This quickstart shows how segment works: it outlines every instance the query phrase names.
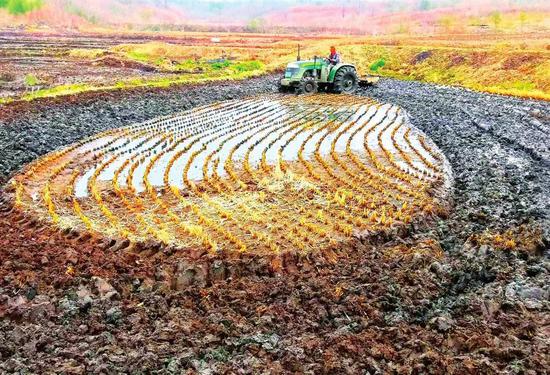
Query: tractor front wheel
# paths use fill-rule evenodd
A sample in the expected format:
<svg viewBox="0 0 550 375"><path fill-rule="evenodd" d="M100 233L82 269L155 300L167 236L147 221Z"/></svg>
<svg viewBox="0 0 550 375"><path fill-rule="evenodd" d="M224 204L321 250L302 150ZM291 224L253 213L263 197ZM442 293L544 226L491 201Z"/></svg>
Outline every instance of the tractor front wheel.
<svg viewBox="0 0 550 375"><path fill-rule="evenodd" d="M359 79L356 72L354 68L348 66L344 66L337 71L334 78L333 91L336 93L343 93L350 94L356 91L358 85Z"/></svg>
<svg viewBox="0 0 550 375"><path fill-rule="evenodd" d="M278 85L278 92L281 93L287 93L291 92L293 88L290 86L282 85L280 82Z"/></svg>
<svg viewBox="0 0 550 375"><path fill-rule="evenodd" d="M302 78L302 79L296 89L296 93L299 94L313 94L317 92L318 90L318 84L315 78L310 76L309 76Z"/></svg>

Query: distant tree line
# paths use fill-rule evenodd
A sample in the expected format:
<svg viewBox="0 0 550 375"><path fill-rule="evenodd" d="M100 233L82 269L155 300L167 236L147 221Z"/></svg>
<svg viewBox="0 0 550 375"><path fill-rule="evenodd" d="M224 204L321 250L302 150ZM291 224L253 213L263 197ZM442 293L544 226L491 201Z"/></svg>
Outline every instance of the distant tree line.
<svg viewBox="0 0 550 375"><path fill-rule="evenodd" d="M21 15L40 8L43 4L43 0L0 0L0 8L6 9L10 14L17 15Z"/></svg>

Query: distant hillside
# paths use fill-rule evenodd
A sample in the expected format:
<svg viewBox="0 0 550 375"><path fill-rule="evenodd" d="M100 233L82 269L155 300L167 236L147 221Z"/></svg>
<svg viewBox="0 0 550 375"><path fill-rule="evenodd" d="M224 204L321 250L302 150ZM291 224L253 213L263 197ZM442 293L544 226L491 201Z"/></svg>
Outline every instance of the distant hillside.
<svg viewBox="0 0 550 375"><path fill-rule="evenodd" d="M9 3L19 2L24 3L32 1L38 4L28 11L15 13L6 7L0 10L0 26L33 25L47 25L53 27L83 27L95 25L99 26L120 25L150 25L173 24L183 24L188 21L185 16L185 12L181 8L144 0L55 0L0 0L0 5L4 2Z"/></svg>
<svg viewBox="0 0 550 375"><path fill-rule="evenodd" d="M339 5L333 4L295 6L287 9L268 13L263 15L260 22L264 28L282 27L337 31L356 30L371 34L380 34L400 32L425 32L450 31L461 32L466 31L470 27L481 27L507 29L526 27L550 27L550 21L547 16L550 11L550 2L544 1L510 1L506 0L478 1L431 2L427 0L421 1L395 2L377 0L368 2L343 2Z"/></svg>
<svg viewBox="0 0 550 375"><path fill-rule="evenodd" d="M29 26L46 26L58 28L122 27L135 30L198 29L234 30L258 32L289 31L345 32L354 32L370 34L405 33L464 32L471 28L488 28L506 30L549 29L550 2L543 0L343 0L234 0L230 1L202 0L0 0L0 27Z"/></svg>

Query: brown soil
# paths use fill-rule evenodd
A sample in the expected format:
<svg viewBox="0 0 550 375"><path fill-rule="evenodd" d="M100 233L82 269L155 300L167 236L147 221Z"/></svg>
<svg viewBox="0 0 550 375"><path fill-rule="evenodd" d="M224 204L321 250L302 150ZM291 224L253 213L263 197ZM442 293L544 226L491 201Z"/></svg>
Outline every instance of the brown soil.
<svg viewBox="0 0 550 375"><path fill-rule="evenodd" d="M450 56L450 60L448 66L449 67L457 66L462 64L465 63L466 59L463 55L456 54L452 54L454 55Z"/></svg>
<svg viewBox="0 0 550 375"><path fill-rule="evenodd" d="M412 65L420 63L429 58L433 55L433 51L423 51L416 55L411 62Z"/></svg>
<svg viewBox="0 0 550 375"><path fill-rule="evenodd" d="M549 335L548 190L548 160L545 142L547 104L409 82L383 79L375 90L360 92L407 108L415 125L422 128L444 151L455 172L455 206L447 218L438 219L425 229L414 225L406 238L381 239L375 244L353 240L342 246L336 257L293 259L294 268L277 268L254 257L209 257L201 253L186 253L152 243L141 248L72 233L62 233L15 212L6 196L0 202L0 372L7 373L318 373L477 374L548 374ZM16 152L36 149L34 158L106 128L97 124L118 126L167 113L173 109L210 100L225 98L250 95L254 87L265 92L274 85L264 79L236 84L156 90L91 94L6 106L2 109L4 156L4 174L29 162ZM36 127L43 138L24 140ZM61 123L60 137L50 131ZM75 122L82 126L69 133ZM40 115L50 122L36 122ZM508 240L517 241L510 250ZM132 112L132 118L118 113ZM47 138L44 147L37 142Z"/></svg>
<svg viewBox="0 0 550 375"><path fill-rule="evenodd" d="M451 293L465 264L444 255L436 242L420 240L398 245L372 246L358 242L350 243L333 262L299 262L301 269L280 274L258 265L258 259L215 260L211 265L226 277L190 281L190 263L173 249L153 247L149 249L118 249L100 239L73 237L25 219L11 211L0 215L1 247L12 251L1 253L2 327L13 321L24 330L3 331L0 352L6 360L4 370L15 370L22 365L14 358L31 355L36 359L25 365L37 372L49 370L74 373L160 370L169 366L176 369L213 370L218 373L245 368L252 372L267 368L276 372L311 371L322 373L369 371L408 373L496 373L516 361L529 368L544 368L547 364L544 354L544 334L540 327L550 323L548 314L504 303L497 298L466 294L468 302L458 303L451 314L438 315L435 305ZM504 269L491 275L475 275L479 280L509 277ZM245 265L257 267L254 273L242 274L235 270ZM49 359L54 351L66 353L53 362ZM201 268L199 254L192 267Z"/></svg>
<svg viewBox="0 0 550 375"><path fill-rule="evenodd" d="M544 58L541 56L534 55L530 55L521 55L511 56L506 59L502 64L502 68L508 70L517 69L526 65L531 65L536 64Z"/></svg>
<svg viewBox="0 0 550 375"><path fill-rule="evenodd" d="M481 67L485 65L489 62L490 57L488 53L486 52L482 52L476 51L471 54L471 62L470 64L474 67Z"/></svg>

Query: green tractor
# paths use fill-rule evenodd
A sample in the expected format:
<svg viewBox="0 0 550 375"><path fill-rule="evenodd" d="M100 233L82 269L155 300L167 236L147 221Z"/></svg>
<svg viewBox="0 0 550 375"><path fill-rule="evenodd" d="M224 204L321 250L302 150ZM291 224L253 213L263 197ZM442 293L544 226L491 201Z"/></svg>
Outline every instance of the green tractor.
<svg viewBox="0 0 550 375"><path fill-rule="evenodd" d="M365 86L375 84L379 78L371 76L363 80L359 78L356 68L353 64L343 63L332 65L324 58L315 57L311 60L305 60L301 61L298 53L297 61L288 64L283 77L279 83L279 92L295 92L298 94L312 94L319 91L350 94L356 91L358 85Z"/></svg>

